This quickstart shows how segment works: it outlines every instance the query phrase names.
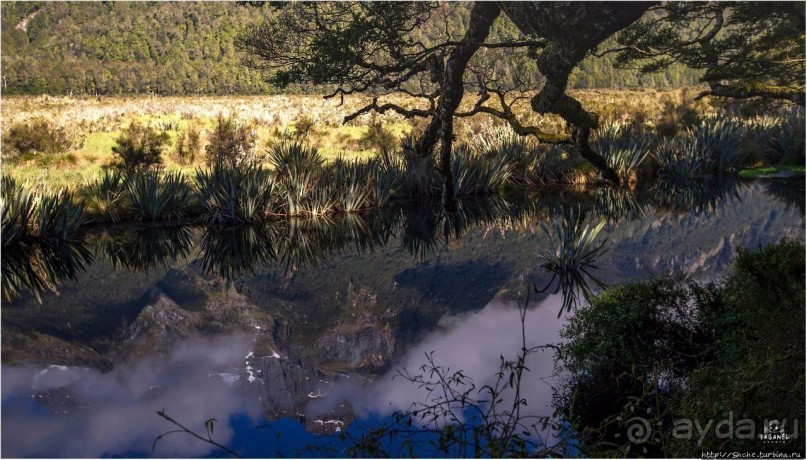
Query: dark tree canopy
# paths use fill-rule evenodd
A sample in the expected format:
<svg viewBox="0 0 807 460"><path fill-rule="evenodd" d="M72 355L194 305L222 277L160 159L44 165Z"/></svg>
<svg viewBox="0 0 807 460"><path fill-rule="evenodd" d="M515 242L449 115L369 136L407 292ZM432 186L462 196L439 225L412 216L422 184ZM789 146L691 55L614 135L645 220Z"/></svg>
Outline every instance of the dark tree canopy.
<svg viewBox="0 0 807 460"><path fill-rule="evenodd" d="M644 71L656 71L677 61L705 71L703 81L710 85L710 94L740 97L781 97L804 103L804 6L787 3L697 3L532 1L528 2L478 2L474 4L374 2L292 3L269 21L252 27L238 42L251 56L247 63L268 73L270 81L281 86L296 82L331 85L334 89L327 97L362 92L376 96L370 105L347 117L346 121L366 112L392 110L406 117L425 117L431 119L415 148L423 156L438 150L445 185L444 197L452 197L453 185L449 170L454 118L484 113L506 120L518 134L534 136L542 142L575 144L583 157L599 169L604 179L618 184L618 176L588 143L589 133L598 126L598 118L567 93L570 74L587 56L597 56L598 48L615 33L624 46L603 53L618 51L621 64L638 63ZM560 115L572 129L562 134L543 132L539 126L525 126L511 108L515 101L529 99L533 112ZM501 59L532 63L516 75L503 80L495 69ZM379 102L380 97L397 92L429 102L416 107ZM496 21L509 20L520 33L503 40L491 33ZM467 89L479 97L470 110L457 112ZM458 21L464 25L462 37L452 33Z"/></svg>
<svg viewBox="0 0 807 460"><path fill-rule="evenodd" d="M702 79L711 89L703 94L738 98L761 97L789 100L804 106L805 98L805 6L804 2L673 2L654 8L651 14L621 32L617 40L623 47L610 51L619 51L618 62L626 66L638 62L643 71L652 72L666 67L675 62L682 62L690 67L705 70Z"/></svg>

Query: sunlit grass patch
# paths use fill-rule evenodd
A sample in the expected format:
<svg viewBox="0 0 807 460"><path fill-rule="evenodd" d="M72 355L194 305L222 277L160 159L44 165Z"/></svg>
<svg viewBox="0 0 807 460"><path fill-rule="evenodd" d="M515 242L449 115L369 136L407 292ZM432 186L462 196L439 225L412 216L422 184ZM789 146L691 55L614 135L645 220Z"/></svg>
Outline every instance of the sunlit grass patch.
<svg viewBox="0 0 807 460"><path fill-rule="evenodd" d="M805 166L777 165L775 166L768 166L743 170L739 171L739 176L744 178L753 179L764 177L775 174L784 172L804 174L805 172Z"/></svg>

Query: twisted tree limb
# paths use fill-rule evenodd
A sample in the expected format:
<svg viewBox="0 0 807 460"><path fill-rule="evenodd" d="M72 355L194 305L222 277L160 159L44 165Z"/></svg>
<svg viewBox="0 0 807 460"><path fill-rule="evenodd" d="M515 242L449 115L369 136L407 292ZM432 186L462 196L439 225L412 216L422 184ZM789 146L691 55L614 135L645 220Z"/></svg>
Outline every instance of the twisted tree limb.
<svg viewBox="0 0 807 460"><path fill-rule="evenodd" d="M771 99L778 99L790 101L801 106L805 106L805 91L786 87L763 85L755 85L737 86L714 83L710 83L710 89L699 94L694 100L698 100L704 97L709 96L727 97L744 99L747 98L759 97Z"/></svg>

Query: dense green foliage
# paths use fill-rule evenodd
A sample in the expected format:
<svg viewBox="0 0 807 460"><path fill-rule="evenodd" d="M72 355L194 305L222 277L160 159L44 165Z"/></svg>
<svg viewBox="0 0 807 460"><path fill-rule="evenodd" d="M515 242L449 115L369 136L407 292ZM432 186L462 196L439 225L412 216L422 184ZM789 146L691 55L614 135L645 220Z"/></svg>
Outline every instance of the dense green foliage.
<svg viewBox="0 0 807 460"><path fill-rule="evenodd" d="M585 447L608 450L599 455L697 456L699 452L710 450L803 450L804 396L804 370L805 246L801 243L783 242L756 251L740 250L734 263L734 272L722 283L700 284L682 279L659 279L613 288L592 299L588 307L576 311L561 335L567 340L558 353L571 377L557 398L559 412L569 418ZM722 436L712 426L701 439L700 432L687 439L683 431L673 432L673 426L684 419L704 425L711 419L716 423L731 418L753 420L757 434L762 434L765 419L787 420L786 433L792 435L797 422L798 436L783 443L766 444L754 437ZM640 443L628 443L623 432L636 415L645 418L655 433Z"/></svg>
<svg viewBox="0 0 807 460"><path fill-rule="evenodd" d="M805 40L805 5L800 2L747 2L670 2L649 13L642 19L619 33L617 39L622 46L617 62L621 64L639 64L642 70L654 72L676 62L682 62L691 68L704 70L702 81L710 85L710 94L737 98L760 97L790 100L804 106Z"/></svg>
<svg viewBox="0 0 807 460"><path fill-rule="evenodd" d="M228 2L196 3L172 2L4 2L2 10L2 53L3 89L5 94L97 94L247 94L268 92L270 88L257 73L241 66L233 45L236 34L241 27L255 18L260 9L249 8ZM20 26L27 16L27 27Z"/></svg>
<svg viewBox="0 0 807 460"><path fill-rule="evenodd" d="M182 2L4 2L2 10L2 48L3 90L5 94L194 94L253 94L273 92L273 86L263 80L259 72L240 65L241 56L234 45L240 30L263 17L275 14L270 6L256 7L227 2L186 3ZM635 71L614 69L611 56L601 59L593 58L585 61L572 78L572 85L579 88L693 85L697 81L697 73L679 65L671 67L662 73L642 76ZM490 59L495 65L497 75L509 78L515 74L535 72L534 64L524 68L524 62L510 62L507 52L503 51ZM518 35L510 21L499 20L493 29L494 41ZM468 18L459 10L447 22L453 35L461 35ZM425 37L435 33L423 31ZM499 50L489 50L491 56Z"/></svg>

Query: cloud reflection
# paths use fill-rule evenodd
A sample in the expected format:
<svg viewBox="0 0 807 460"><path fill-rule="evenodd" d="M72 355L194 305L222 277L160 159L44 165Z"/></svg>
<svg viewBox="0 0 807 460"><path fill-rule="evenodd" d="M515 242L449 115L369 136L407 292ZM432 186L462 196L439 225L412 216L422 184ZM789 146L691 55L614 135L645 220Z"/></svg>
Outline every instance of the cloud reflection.
<svg viewBox="0 0 807 460"><path fill-rule="evenodd" d="M508 360L515 360L521 348L521 329L518 303L493 302L480 311L468 314L447 316L441 320L440 327L411 349L393 367L397 369L407 368L412 374L419 373L420 367L427 362L426 355L433 351L436 364L450 368L451 372L461 370L474 381L476 388L495 383L501 356ZM351 404L359 417L371 415L386 416L397 410L408 410L413 402L426 402L435 397L424 388L399 377L395 379L396 371L392 371L366 386L347 383L336 386L323 397L309 405L309 413L320 413L345 400ZM529 405L521 412L526 416L551 416L553 411L551 405L554 368L554 353L549 349L543 349L529 356L525 365L531 370L524 375L521 390ZM525 321L527 347L559 343L559 330L565 321L565 315L558 319L557 314L563 302L561 295L551 295L528 310Z"/></svg>
<svg viewBox="0 0 807 460"><path fill-rule="evenodd" d="M190 428L202 427L205 420L217 416L221 422L216 425L215 439L225 444L233 437L232 429L223 416L239 412L248 414L255 421L260 415L260 405L250 403L239 395L238 382L231 386L220 374L237 375L252 342L250 338L242 335L221 337L214 340L195 340L187 342L166 354L123 363L110 373L84 368L53 366L45 368L2 366L2 457L98 457L109 455L149 455L155 437L175 427L156 415L157 410L164 409ZM161 439L154 454L158 456L200 456L211 452L209 446L186 435L178 434Z"/></svg>

